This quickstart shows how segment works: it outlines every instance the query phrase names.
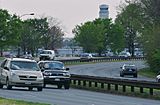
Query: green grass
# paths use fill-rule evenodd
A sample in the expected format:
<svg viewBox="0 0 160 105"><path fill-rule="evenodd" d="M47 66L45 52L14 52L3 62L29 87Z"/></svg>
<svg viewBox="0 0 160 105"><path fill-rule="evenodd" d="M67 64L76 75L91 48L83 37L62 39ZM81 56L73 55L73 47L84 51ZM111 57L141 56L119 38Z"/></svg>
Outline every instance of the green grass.
<svg viewBox="0 0 160 105"><path fill-rule="evenodd" d="M0 105L51 105L49 104L40 103L28 102L19 100L15 100L11 99L0 98Z"/></svg>
<svg viewBox="0 0 160 105"><path fill-rule="evenodd" d="M0 57L0 60L4 60L4 57Z"/></svg>
<svg viewBox="0 0 160 105"><path fill-rule="evenodd" d="M148 69L150 68L145 68L138 71L139 76L140 75L151 78L155 78L157 75L157 73L152 70Z"/></svg>

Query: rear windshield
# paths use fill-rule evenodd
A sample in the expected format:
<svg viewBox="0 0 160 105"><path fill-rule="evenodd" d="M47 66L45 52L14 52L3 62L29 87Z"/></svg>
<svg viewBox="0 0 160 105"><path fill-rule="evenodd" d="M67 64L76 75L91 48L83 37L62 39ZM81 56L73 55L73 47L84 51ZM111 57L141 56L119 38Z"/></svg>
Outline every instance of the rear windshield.
<svg viewBox="0 0 160 105"><path fill-rule="evenodd" d="M135 69L135 66L125 66L126 69Z"/></svg>
<svg viewBox="0 0 160 105"><path fill-rule="evenodd" d="M13 70L28 70L31 71L29 70L33 71L31 70L38 71L39 71L39 68L36 62L32 62L22 61L11 61L10 69L11 68Z"/></svg>

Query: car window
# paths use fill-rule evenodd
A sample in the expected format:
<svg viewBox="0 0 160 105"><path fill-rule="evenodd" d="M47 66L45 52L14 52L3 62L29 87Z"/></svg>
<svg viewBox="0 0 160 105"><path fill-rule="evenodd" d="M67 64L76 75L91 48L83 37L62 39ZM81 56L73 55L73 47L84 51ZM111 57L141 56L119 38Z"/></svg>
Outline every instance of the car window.
<svg viewBox="0 0 160 105"><path fill-rule="evenodd" d="M5 63L6 65L7 60L5 60L1 63L1 67L4 68Z"/></svg>
<svg viewBox="0 0 160 105"><path fill-rule="evenodd" d="M10 69L11 68L13 70L35 70L35 71L39 70L39 69L36 62L32 62L20 61L11 61Z"/></svg>

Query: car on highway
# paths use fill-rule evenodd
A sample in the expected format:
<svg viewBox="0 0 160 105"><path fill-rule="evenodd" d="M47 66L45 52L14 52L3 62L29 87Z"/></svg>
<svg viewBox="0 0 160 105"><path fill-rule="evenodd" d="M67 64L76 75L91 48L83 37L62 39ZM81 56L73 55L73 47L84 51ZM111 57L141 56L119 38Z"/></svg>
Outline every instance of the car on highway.
<svg viewBox="0 0 160 105"><path fill-rule="evenodd" d="M64 63L59 61L39 61L38 64L40 68L43 73L44 79L44 87L46 87L46 84L50 84L57 85L58 88L61 89L63 85L65 89L69 89L70 87L70 77L69 68L65 68Z"/></svg>
<svg viewBox="0 0 160 105"><path fill-rule="evenodd" d="M94 59L93 58L92 54L88 53L84 53L80 55L80 59L83 61L90 60Z"/></svg>
<svg viewBox="0 0 160 105"><path fill-rule="evenodd" d="M160 82L160 71L156 77L156 81L159 82Z"/></svg>
<svg viewBox="0 0 160 105"><path fill-rule="evenodd" d="M120 73L120 77L124 77L126 75L133 75L133 77L137 77L138 72L136 66L132 64L125 64L121 67L119 68L121 68Z"/></svg>
<svg viewBox="0 0 160 105"><path fill-rule="evenodd" d="M39 58L39 60L54 60L55 58L55 51L53 50L44 50L40 53Z"/></svg>
<svg viewBox="0 0 160 105"><path fill-rule="evenodd" d="M21 58L7 58L1 63L0 68L0 88L3 88L3 85L6 85L7 89L12 89L13 86L18 87L28 87L29 90L32 90L33 88L37 88L38 91L42 91L43 87L43 84L44 80L43 75L36 61L34 60L27 59Z"/></svg>

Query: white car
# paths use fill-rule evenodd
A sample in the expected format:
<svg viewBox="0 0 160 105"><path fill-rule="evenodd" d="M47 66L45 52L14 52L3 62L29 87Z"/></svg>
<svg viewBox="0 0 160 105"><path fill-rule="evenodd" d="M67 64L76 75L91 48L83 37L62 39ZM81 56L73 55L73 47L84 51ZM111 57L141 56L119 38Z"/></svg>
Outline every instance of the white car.
<svg viewBox="0 0 160 105"><path fill-rule="evenodd" d="M124 58L131 57L131 54L128 52L122 52L117 56L122 57L126 57Z"/></svg>
<svg viewBox="0 0 160 105"><path fill-rule="evenodd" d="M42 60L54 60L55 58L55 51L53 50L43 50L40 54L39 59Z"/></svg>
<svg viewBox="0 0 160 105"><path fill-rule="evenodd" d="M43 87L44 80L43 75L36 61L34 60L27 59L21 58L7 58L1 63L0 70L0 88L3 88L3 85L6 85L7 89L12 89L13 86L18 87L28 87L29 90L32 90L33 88L37 88L38 91L42 91Z"/></svg>
<svg viewBox="0 0 160 105"><path fill-rule="evenodd" d="M156 81L159 82L160 82L160 73L159 73L156 78Z"/></svg>

